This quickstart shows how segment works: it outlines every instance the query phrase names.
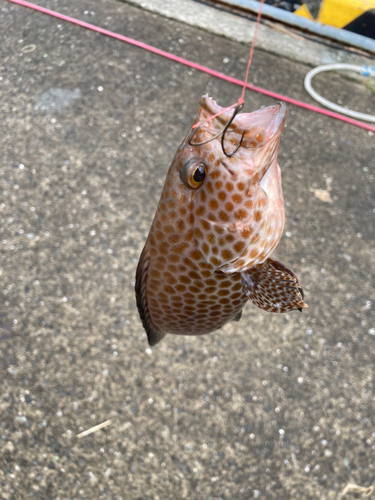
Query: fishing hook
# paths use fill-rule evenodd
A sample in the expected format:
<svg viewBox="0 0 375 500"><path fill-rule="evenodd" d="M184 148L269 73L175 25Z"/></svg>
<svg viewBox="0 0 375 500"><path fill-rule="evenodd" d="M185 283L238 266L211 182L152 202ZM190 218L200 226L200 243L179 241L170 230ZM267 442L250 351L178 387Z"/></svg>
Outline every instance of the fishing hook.
<svg viewBox="0 0 375 500"><path fill-rule="evenodd" d="M242 144L243 139L245 132L243 132L240 140L237 146L231 153L227 153L224 145L225 135L235 118L242 108L244 103L239 103L235 108L232 116L227 123L223 129L223 130L213 137L205 141L198 143L193 143L192 140L196 133L195 131L193 135L189 142L190 146L200 146L206 144L219 137L222 136L221 141L222 150L226 157L231 157L238 151Z"/></svg>

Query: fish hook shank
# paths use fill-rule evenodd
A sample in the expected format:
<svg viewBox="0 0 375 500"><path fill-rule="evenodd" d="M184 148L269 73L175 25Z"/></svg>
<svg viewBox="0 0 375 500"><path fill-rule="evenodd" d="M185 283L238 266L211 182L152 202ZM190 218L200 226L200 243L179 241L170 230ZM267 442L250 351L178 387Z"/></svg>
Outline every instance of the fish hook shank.
<svg viewBox="0 0 375 500"><path fill-rule="evenodd" d="M227 153L224 145L225 135L235 118L238 113L239 113L243 106L243 102L240 102L235 108L232 116L227 123L223 129L223 130L213 137L205 141L198 143L193 143L192 141L198 129L194 133L191 138L189 142L190 146L200 146L208 143L217 138L221 136L221 144L223 152L227 157L232 157L238 150L241 146L245 132L243 132L240 141L236 147L231 153Z"/></svg>

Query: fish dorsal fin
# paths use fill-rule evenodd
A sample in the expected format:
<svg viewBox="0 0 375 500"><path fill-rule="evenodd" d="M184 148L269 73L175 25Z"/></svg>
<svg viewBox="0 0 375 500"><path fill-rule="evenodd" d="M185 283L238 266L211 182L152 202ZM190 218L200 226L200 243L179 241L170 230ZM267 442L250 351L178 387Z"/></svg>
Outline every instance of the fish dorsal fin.
<svg viewBox="0 0 375 500"><path fill-rule="evenodd" d="M159 332L152 323L147 302L147 280L150 258L148 250L148 243L146 243L139 260L136 272L135 290L137 306L143 326L147 334L149 345L152 346L156 345L165 335L165 333Z"/></svg>
<svg viewBox="0 0 375 500"><path fill-rule="evenodd" d="M273 259L269 258L263 263L255 266L245 271L241 275L241 279L246 295L253 304L260 308L269 312L276 312L283 313L298 309L301 311L309 306L304 301L304 293L296 274L281 263Z"/></svg>

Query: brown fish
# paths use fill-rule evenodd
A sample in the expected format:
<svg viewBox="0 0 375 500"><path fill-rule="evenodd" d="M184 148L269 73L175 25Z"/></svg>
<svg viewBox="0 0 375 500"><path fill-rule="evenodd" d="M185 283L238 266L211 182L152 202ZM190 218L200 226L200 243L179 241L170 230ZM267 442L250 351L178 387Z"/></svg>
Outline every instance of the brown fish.
<svg viewBox="0 0 375 500"><path fill-rule="evenodd" d="M170 166L157 210L137 267L135 288L138 309L151 346L155 345L167 334L199 335L213 332L232 320L239 320L244 306L248 300L264 310L272 312L285 312L308 307L303 300L303 292L296 275L285 266L270 257L282 235L284 224L284 203L281 182L281 173L277 161L278 148L286 117L286 105L281 103L250 113L238 114L231 124L232 112L226 111L215 119L205 122L209 118L223 109L207 96L202 96L196 122L202 124L196 129L190 129Z"/></svg>

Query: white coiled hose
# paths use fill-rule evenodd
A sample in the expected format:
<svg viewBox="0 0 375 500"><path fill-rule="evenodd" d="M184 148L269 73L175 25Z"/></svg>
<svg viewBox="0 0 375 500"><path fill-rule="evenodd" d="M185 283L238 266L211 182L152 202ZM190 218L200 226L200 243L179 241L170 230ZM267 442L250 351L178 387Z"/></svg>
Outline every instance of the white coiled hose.
<svg viewBox="0 0 375 500"><path fill-rule="evenodd" d="M312 88L311 81L314 76L318 73L333 70L349 70L357 72L365 76L375 76L375 67L361 66L346 64L331 64L319 66L307 73L304 82L305 89L314 99L328 108L342 114L364 121L375 122L375 116L357 112L343 107L329 101L321 96Z"/></svg>

